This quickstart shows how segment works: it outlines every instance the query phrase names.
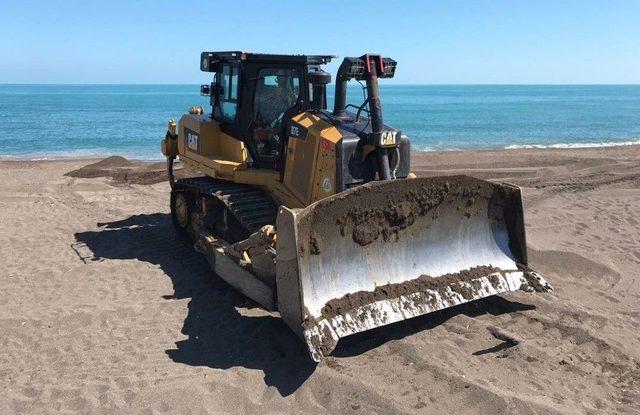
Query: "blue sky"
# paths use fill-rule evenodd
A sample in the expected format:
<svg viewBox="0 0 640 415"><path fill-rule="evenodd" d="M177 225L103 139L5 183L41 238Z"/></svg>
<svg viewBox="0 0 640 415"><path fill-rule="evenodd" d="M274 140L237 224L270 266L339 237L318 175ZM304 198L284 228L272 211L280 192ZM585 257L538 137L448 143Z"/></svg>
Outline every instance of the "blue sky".
<svg viewBox="0 0 640 415"><path fill-rule="evenodd" d="M241 50L258 52L356 55L378 52L399 61L396 83L640 83L640 1L362 1L358 0L342 1L182 1L20 1L0 0L0 83L202 83L209 77L199 71L199 53L204 50ZM337 62L328 69L335 73Z"/></svg>

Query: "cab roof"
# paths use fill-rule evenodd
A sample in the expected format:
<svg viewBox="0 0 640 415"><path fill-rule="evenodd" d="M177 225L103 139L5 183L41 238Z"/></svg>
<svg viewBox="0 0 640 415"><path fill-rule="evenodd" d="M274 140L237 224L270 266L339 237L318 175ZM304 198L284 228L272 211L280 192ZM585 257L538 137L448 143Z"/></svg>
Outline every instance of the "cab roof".
<svg viewBox="0 0 640 415"><path fill-rule="evenodd" d="M212 65L222 62L237 62L244 61L249 62L272 63L291 63L317 65L329 63L332 59L338 57L335 55L296 55L274 54L253 53L238 51L214 51L210 52L201 52L201 69L208 72Z"/></svg>

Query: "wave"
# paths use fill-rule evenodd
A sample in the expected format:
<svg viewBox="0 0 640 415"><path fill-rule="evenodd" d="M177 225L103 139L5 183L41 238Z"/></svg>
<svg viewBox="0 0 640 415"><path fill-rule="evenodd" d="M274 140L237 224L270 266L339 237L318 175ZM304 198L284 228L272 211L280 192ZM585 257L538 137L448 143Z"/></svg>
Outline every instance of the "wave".
<svg viewBox="0 0 640 415"><path fill-rule="evenodd" d="M67 150L45 151L7 154L0 154L0 160L27 160L31 161L50 160L96 159L97 158L104 158L116 155L124 157L128 159L153 162L164 161L165 159L162 155L158 156L142 155L138 152L124 151L118 151L115 149L103 149L81 149Z"/></svg>
<svg viewBox="0 0 640 415"><path fill-rule="evenodd" d="M427 145L412 145L412 149L413 151L424 152L431 152L438 151L438 150L434 148Z"/></svg>
<svg viewBox="0 0 640 415"><path fill-rule="evenodd" d="M60 150L8 153L10 154L0 154L0 160L30 160L34 161L41 160L88 159L103 158L114 155L118 155L128 159L153 162L165 161L165 158L159 154L151 154L150 152L142 150L119 150L116 148L88 148L86 149ZM424 144L417 144L411 147L413 151L422 152L439 152L460 151L493 150L502 148L507 150L526 149L567 149L613 147L620 146L640 145L640 139L629 141L612 141L577 143L531 144L513 144L502 147L497 146L493 147L489 146L483 147L470 146L446 147L441 145L431 146Z"/></svg>
<svg viewBox="0 0 640 415"><path fill-rule="evenodd" d="M640 139L633 141L611 142L613 141L605 142L598 142L576 143L561 143L542 145L544 144L514 144L505 146L504 149L542 149L551 148L562 149L585 148L614 147L619 146L640 145Z"/></svg>

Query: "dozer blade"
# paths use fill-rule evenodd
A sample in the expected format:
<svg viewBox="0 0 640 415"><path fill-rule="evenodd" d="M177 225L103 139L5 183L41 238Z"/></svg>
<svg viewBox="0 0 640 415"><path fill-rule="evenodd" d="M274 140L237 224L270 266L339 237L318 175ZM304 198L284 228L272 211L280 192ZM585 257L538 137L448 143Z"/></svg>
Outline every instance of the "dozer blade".
<svg viewBox="0 0 640 415"><path fill-rule="evenodd" d="M281 208L277 220L277 293L278 309L289 326L306 341L312 358L317 361L332 351L340 338L377 327L507 291L546 291L552 289L539 275L527 268L526 244L521 193L517 186L494 183L464 176L442 177L372 182L317 202L304 209Z"/></svg>

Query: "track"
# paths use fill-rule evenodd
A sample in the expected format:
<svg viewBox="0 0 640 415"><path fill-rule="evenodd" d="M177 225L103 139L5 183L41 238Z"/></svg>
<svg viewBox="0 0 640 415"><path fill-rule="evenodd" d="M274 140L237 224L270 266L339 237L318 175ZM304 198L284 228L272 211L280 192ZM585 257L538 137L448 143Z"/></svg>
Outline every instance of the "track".
<svg viewBox="0 0 640 415"><path fill-rule="evenodd" d="M175 182L172 192L187 192L194 196L205 196L216 201L227 210L241 227L246 235L240 236L243 238L257 231L263 226L275 223L278 206L271 196L257 187L222 180L218 180L208 177L185 178Z"/></svg>

